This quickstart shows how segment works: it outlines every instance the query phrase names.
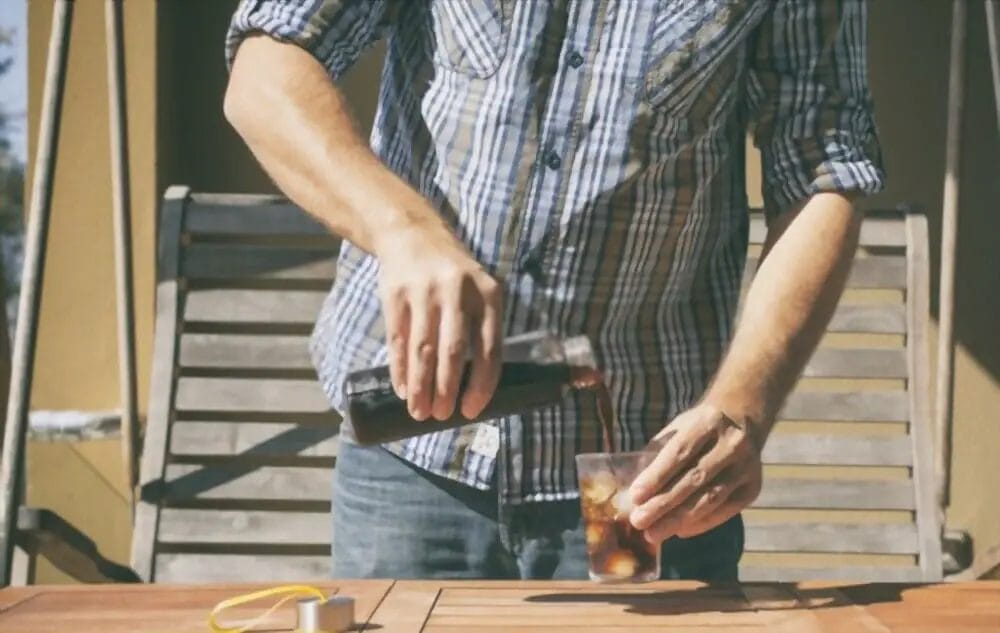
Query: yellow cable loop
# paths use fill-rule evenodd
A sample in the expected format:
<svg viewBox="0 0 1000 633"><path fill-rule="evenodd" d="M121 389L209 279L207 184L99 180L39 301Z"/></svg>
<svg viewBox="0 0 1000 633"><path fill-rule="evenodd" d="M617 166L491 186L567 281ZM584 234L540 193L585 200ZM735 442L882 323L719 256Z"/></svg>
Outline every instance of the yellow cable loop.
<svg viewBox="0 0 1000 633"><path fill-rule="evenodd" d="M209 614L207 622L210 629L213 633L245 633L265 619L290 600L303 597L314 597L323 602L328 597L317 587L306 585L286 585L250 593L223 600L216 605ZM283 594L288 594L255 619L239 626L225 626L218 623L216 618L221 613L230 608L250 603L268 597L277 596Z"/></svg>

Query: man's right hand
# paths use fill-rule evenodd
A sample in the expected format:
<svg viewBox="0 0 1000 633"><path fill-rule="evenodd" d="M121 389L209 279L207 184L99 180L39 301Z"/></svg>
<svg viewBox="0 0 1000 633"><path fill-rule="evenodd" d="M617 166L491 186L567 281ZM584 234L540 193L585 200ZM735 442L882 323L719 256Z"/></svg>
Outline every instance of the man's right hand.
<svg viewBox="0 0 1000 633"><path fill-rule="evenodd" d="M462 417L474 419L491 399L499 378L501 358L502 293L500 284L481 267L443 223L424 226L420 224L395 231L374 250L380 264L380 294L385 317L391 379L398 396L407 401L409 414L417 420L446 420L452 416L457 405ZM467 351L471 351L471 371L459 403L459 385L467 358Z"/></svg>
<svg viewBox="0 0 1000 633"><path fill-rule="evenodd" d="M447 419L454 413L467 350L471 348L471 372L458 407L465 418L475 418L490 400L499 377L501 300L500 285L482 269L422 195L382 163L353 125L344 97L315 56L293 44L282 43L263 35L249 36L238 49L225 99L225 114L272 177L291 199L325 223L333 232L378 257L381 267L380 292L386 319L391 375L397 393L408 401L409 412L415 419Z"/></svg>

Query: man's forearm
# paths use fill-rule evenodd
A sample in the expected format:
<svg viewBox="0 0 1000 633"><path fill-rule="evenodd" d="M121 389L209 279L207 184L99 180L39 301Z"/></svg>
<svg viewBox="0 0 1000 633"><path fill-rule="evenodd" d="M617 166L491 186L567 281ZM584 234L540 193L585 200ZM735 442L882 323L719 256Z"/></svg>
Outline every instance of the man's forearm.
<svg viewBox="0 0 1000 633"><path fill-rule="evenodd" d="M413 224L428 225L432 230L445 229L441 219L418 193L379 161L355 126L344 98L317 60L297 46L280 43L265 36L252 36L242 43L235 59L225 101L225 115L247 143L252 152L282 190L296 203L325 222L332 231L370 252L376 252L379 240Z"/></svg>
<svg viewBox="0 0 1000 633"><path fill-rule="evenodd" d="M848 198L839 194L828 193L815 195L798 211L779 216L769 229L763 258L749 290L735 337L705 400L733 418L747 421L753 425L755 438L761 443L769 432L779 409L821 338L843 291L857 245L861 219Z"/></svg>
<svg viewBox="0 0 1000 633"><path fill-rule="evenodd" d="M499 376L502 299L501 285L483 269L428 200L378 160L354 126L344 99L321 64L305 50L260 35L245 39L236 55L225 104L227 117L280 188L297 204L324 222L334 232L379 258L379 291L392 381L398 396L407 400L409 412L416 419L449 419L458 405L463 416L474 419L490 400ZM472 366L462 393L458 393L468 349Z"/></svg>

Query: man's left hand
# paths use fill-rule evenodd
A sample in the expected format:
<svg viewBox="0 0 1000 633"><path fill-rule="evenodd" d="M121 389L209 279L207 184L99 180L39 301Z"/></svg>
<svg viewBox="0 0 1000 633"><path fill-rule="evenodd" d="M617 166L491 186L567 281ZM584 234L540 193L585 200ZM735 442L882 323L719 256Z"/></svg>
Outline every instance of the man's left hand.
<svg viewBox="0 0 1000 633"><path fill-rule="evenodd" d="M657 456L637 477L630 490L635 506L630 515L631 522L635 528L643 530L649 543L659 544L672 536L687 538L703 533L723 523L754 501L760 492L762 479L761 449L763 442L755 439L754 430L748 422L735 422L712 405L702 404L681 414L659 433L651 444L660 446Z"/></svg>

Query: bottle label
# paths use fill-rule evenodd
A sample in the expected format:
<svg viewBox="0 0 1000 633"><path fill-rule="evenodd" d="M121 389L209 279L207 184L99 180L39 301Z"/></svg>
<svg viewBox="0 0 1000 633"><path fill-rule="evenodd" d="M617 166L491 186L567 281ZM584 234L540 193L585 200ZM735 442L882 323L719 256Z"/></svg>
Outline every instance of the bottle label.
<svg viewBox="0 0 1000 633"><path fill-rule="evenodd" d="M496 457L500 447L500 436L499 429L495 426L491 424L480 424L471 446L470 450L478 454L492 459Z"/></svg>

